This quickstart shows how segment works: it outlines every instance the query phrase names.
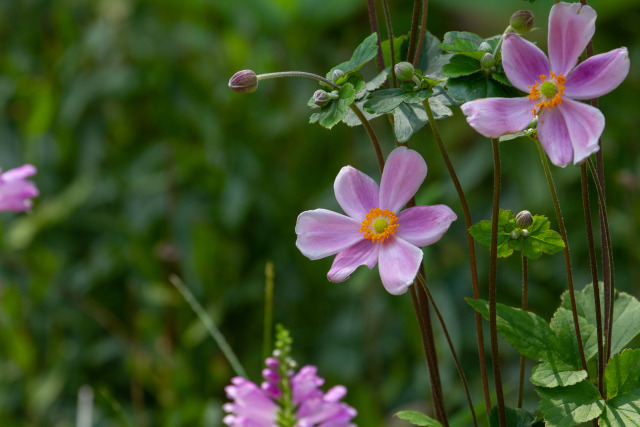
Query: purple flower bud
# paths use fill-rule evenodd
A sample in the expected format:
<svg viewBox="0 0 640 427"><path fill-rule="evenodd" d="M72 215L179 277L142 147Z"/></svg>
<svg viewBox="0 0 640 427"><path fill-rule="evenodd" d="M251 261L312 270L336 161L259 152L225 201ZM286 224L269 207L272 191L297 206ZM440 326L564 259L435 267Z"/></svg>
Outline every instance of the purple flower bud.
<svg viewBox="0 0 640 427"><path fill-rule="evenodd" d="M280 375L275 371L268 368L266 368L262 371L262 375L264 379L268 382L272 384L277 384L281 379Z"/></svg>
<svg viewBox="0 0 640 427"><path fill-rule="evenodd" d="M229 87L236 92L241 93L251 93L257 90L258 84L258 80L256 75L254 71L250 70L243 70L234 74L229 81Z"/></svg>
<svg viewBox="0 0 640 427"><path fill-rule="evenodd" d="M331 98L330 99L329 93L323 90L318 90L314 92L313 97L313 103L318 107L322 107L326 105L330 102Z"/></svg>
<svg viewBox="0 0 640 427"><path fill-rule="evenodd" d="M530 212L526 210L525 210L518 213L515 218L516 224L518 228L525 229L531 226L532 222L533 222L533 218Z"/></svg>
<svg viewBox="0 0 640 427"><path fill-rule="evenodd" d="M510 19L510 24L511 28L519 34L525 34L529 32L533 27L534 21L534 17L533 13L529 10L519 10L512 15Z"/></svg>
<svg viewBox="0 0 640 427"><path fill-rule="evenodd" d="M0 174L0 211L11 211L18 212L29 211L32 205L31 198L38 196L39 193L36 187L32 182L25 179L30 176L34 175L37 171L35 167L26 163L25 165L12 169Z"/></svg>
<svg viewBox="0 0 640 427"><path fill-rule="evenodd" d="M273 370L276 371L279 369L280 363L277 358L272 357L268 357L265 361L265 364L268 368Z"/></svg>
<svg viewBox="0 0 640 427"><path fill-rule="evenodd" d="M346 74L341 70L337 69L333 71L332 75L332 79L334 83L335 83Z"/></svg>

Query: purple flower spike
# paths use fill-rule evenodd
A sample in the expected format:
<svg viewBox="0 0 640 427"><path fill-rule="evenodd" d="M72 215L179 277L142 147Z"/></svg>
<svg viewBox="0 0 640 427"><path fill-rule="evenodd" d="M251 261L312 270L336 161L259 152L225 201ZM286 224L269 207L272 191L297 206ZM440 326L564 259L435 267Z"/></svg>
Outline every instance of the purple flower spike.
<svg viewBox="0 0 640 427"><path fill-rule="evenodd" d="M489 98L470 101L461 106L469 124L482 135L493 138L523 130L534 118L538 118L537 132L539 140L553 164L563 167L571 162L577 164L599 150L599 139L604 129L605 119L601 112L594 107L577 101L599 97L615 89L627 76L630 64L627 48L622 47L590 58L576 66L580 55L584 50L595 31L596 12L589 6L583 6L578 3L557 3L550 10L548 39L549 59L538 47L515 34L505 35L502 49L503 67L508 78L516 88L529 93L528 97L516 98Z"/></svg>
<svg viewBox="0 0 640 427"><path fill-rule="evenodd" d="M38 196L39 193L35 185L30 181L24 179L31 176L37 172L36 168L28 163L24 165L0 174L0 211L13 211L18 212L29 211L32 205L31 198Z"/></svg>
<svg viewBox="0 0 640 427"><path fill-rule="evenodd" d="M295 229L297 236L296 245L305 256L313 260L337 254L327 275L331 282L341 282L347 279L358 266L365 265L371 269L377 264L383 285L389 293L396 295L405 293L415 278L423 255L420 247L429 245L439 240L456 218L455 214L449 207L442 205L412 207L400 212L402 208L415 194L426 177L428 167L420 154L405 147L398 147L392 151L387 160L379 187L373 179L350 166L342 168L334 183L334 190L337 201L348 216L322 209L304 212L299 215Z"/></svg>

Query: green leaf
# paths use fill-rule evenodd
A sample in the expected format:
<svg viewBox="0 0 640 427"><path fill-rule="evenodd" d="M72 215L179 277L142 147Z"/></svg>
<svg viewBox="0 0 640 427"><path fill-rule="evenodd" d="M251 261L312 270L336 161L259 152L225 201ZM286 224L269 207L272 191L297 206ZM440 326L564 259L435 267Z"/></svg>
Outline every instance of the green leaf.
<svg viewBox="0 0 640 427"><path fill-rule="evenodd" d="M501 258L505 258L509 256L513 253L513 249L509 244L512 239L510 233L515 227L515 221L513 212L506 210L500 210L498 218L498 232L497 253L497 257ZM480 244L490 247L491 239L491 232L492 226L491 221L485 220L470 227L469 231L476 241Z"/></svg>
<svg viewBox="0 0 640 427"><path fill-rule="evenodd" d="M607 398L610 399L634 390L640 389L640 349L631 350L627 349L620 353L613 356L609 361L605 371L605 381L607 394Z"/></svg>
<svg viewBox="0 0 640 427"><path fill-rule="evenodd" d="M558 338L558 342L563 350L562 357L563 360L570 363L573 367L577 368L581 367L581 359L576 337L575 325L572 312L564 308L559 307L550 322L550 326ZM597 331L595 327L589 324L585 318L579 316L578 320L580 328L585 357L587 361L594 357L597 353Z"/></svg>
<svg viewBox="0 0 640 427"><path fill-rule="evenodd" d="M565 248L564 242L559 234L553 230L549 230L550 222L546 217L537 215L534 216L532 225L528 229L528 236L524 240L521 253L531 259L537 259L544 253L549 254L553 254Z"/></svg>
<svg viewBox="0 0 640 427"><path fill-rule="evenodd" d="M535 416L527 411L520 408L516 409L505 407L507 427L531 427L535 420ZM500 427L499 423L498 410L497 406L494 406L489 413L489 427Z"/></svg>
<svg viewBox="0 0 640 427"><path fill-rule="evenodd" d="M503 72L495 72L491 73L490 77L500 83L506 86L512 86L511 83Z"/></svg>
<svg viewBox="0 0 640 427"><path fill-rule="evenodd" d="M616 292L614 299L614 307L612 331L612 339L611 350L612 354L618 353L634 338L640 333L640 302L632 296L623 292ZM577 309L579 315L586 318L589 324L596 326L596 320L594 306L593 287L591 284L586 286L584 290L575 293ZM568 292L565 292L562 297L562 308L572 309ZM600 289L601 312L604 312L603 308L604 300L604 287L601 282Z"/></svg>
<svg viewBox="0 0 640 427"><path fill-rule="evenodd" d="M504 135L498 138L499 142L507 141L526 136L535 135L537 130L533 128L529 128L522 131L511 134Z"/></svg>
<svg viewBox="0 0 640 427"><path fill-rule="evenodd" d="M435 427L442 427L442 424L435 419L431 418L424 414L416 411L400 411L395 414L395 416L401 419L409 422L414 425L418 426Z"/></svg>
<svg viewBox="0 0 640 427"><path fill-rule="evenodd" d="M448 63L452 55L445 53L439 48L440 40L432 34L427 31L424 38L420 56L418 63L418 68L422 71L425 76L429 75L438 78L443 77L442 70L443 66Z"/></svg>
<svg viewBox="0 0 640 427"><path fill-rule="evenodd" d="M426 99L433 93L431 89L423 89L416 92L407 92L401 89L394 88L392 89L384 89L375 91L369 96L368 100L364 105L364 109L370 113L377 113L381 114L391 112L397 108L402 102L419 103Z"/></svg>
<svg viewBox="0 0 640 427"><path fill-rule="evenodd" d="M557 337L545 320L533 313L501 304L496 305L497 328L500 333L520 354L539 361L554 360L562 359L561 355L564 350L559 344ZM486 319L490 318L488 302L483 300L467 298L467 302Z"/></svg>
<svg viewBox="0 0 640 427"><path fill-rule="evenodd" d="M343 119L343 123L351 127L358 126L362 124L360 120L350 108L347 113ZM371 120L378 117L382 114L371 114L364 110L364 104L368 99L364 97L363 99L357 100L354 103L362 112L367 120L371 121Z"/></svg>
<svg viewBox="0 0 640 427"><path fill-rule="evenodd" d="M604 408L604 402L601 397L597 388L590 381L584 381L577 384L566 387L548 388L539 387L535 390L541 398L540 407L540 411L544 414L546 426L551 427L569 427L592 420L600 415Z"/></svg>
<svg viewBox="0 0 640 427"><path fill-rule="evenodd" d="M640 426L640 388L630 393L624 395L620 395L606 402L604 411L599 420L599 425L609 427L636 427Z"/></svg>
<svg viewBox="0 0 640 427"><path fill-rule="evenodd" d="M450 60L449 64L444 65L442 72L445 76L452 77L466 76L481 70L482 68L481 64L476 60L466 56L462 55L454 55Z"/></svg>
<svg viewBox="0 0 640 427"><path fill-rule="evenodd" d="M428 121L425 110L421 104L410 104L402 103L394 112L394 130L396 137L399 142L407 142L411 136L419 131ZM445 94L441 87L435 87L433 96L428 99L430 105L435 119L440 120L452 116L453 112L448 107L454 101Z"/></svg>
<svg viewBox="0 0 640 427"><path fill-rule="evenodd" d="M481 98L494 97L511 97L520 96L519 92L515 89L497 82L484 73L475 73L468 76L464 76L451 78L447 81L446 86L449 93L453 98L465 102Z"/></svg>
<svg viewBox="0 0 640 427"><path fill-rule="evenodd" d="M439 46L441 50L452 52L477 51L478 46L484 41L484 38L474 33L457 31L450 31L445 34L444 37L443 43Z"/></svg>
<svg viewBox="0 0 640 427"><path fill-rule="evenodd" d="M326 77L328 80L332 80L332 75L335 70L339 70L345 73L345 76L344 76L334 83L340 85L347 81L349 73L359 70L362 66L374 58L377 54L377 48L378 50L377 42L378 38L376 33L373 33L365 39L355 50L350 60L342 63L334 67L327 73Z"/></svg>
<svg viewBox="0 0 640 427"><path fill-rule="evenodd" d="M389 71L385 70L381 71L378 75L368 82L366 83L365 87L367 91L372 92L379 88L387 81L387 77L389 73Z"/></svg>
<svg viewBox="0 0 640 427"><path fill-rule="evenodd" d="M310 123L318 122L322 126L328 129L330 129L344 118L349 109L349 105L355 101L355 91L353 86L349 83L345 83L338 91L339 98L330 102L330 103L320 109L320 111L312 114L310 118Z"/></svg>
<svg viewBox="0 0 640 427"><path fill-rule="evenodd" d="M394 38L394 53L395 55L394 59L396 64L401 61L405 60L407 54L408 42L408 38L406 35L402 35ZM390 45L389 40L385 40L381 42L381 46L385 67L390 67L391 65L390 56L391 58L390 49Z"/></svg>
<svg viewBox="0 0 640 427"><path fill-rule="evenodd" d="M554 361L546 361L539 364L534 367L530 379L531 383L537 386L541 386L550 388L573 385L582 381L588 377L587 371L583 370L577 370L572 366L560 360Z"/></svg>

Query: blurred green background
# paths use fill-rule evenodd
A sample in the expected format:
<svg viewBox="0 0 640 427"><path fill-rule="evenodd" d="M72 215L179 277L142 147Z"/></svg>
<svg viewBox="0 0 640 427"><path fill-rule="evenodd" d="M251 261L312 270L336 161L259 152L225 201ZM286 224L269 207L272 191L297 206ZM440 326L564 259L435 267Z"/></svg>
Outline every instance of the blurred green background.
<svg viewBox="0 0 640 427"><path fill-rule="evenodd" d="M354 47L370 33L364 0L12 0L0 1L0 166L5 170L27 162L39 167L35 180L41 192L30 215L0 215L0 426L75 426L78 390L87 384L94 392L94 426L221 426L224 387L234 374L214 341L167 278L178 273L217 323L254 381L260 381L265 262L275 262L275 320L291 329L297 362L317 365L328 386L343 384L350 390L345 400L357 409L360 426L393 425L392 413L409 408L431 412L426 368L409 295L394 297L384 291L376 271L361 268L342 284L330 284L325 277L332 260L308 261L295 247L294 223L299 212L320 207L338 210L331 185L341 166L350 164L380 179L365 130L338 125L331 131L307 123L310 111L305 104L318 85L303 79L262 81L258 92L245 96L228 90L228 78L241 68L264 72L303 70L321 74L350 57ZM640 294L639 181L640 174L638 103L640 92L640 6L636 0L593 0L599 15L594 43L598 53L626 44L631 54L631 72L623 86L600 100L607 122L603 140L618 289ZM471 384L474 401L482 407L472 311L461 298L471 295L464 224L458 200L429 130L425 129L410 141L426 158L430 172L417 198L423 204L448 203L460 217L441 241L425 250L427 277L443 312ZM530 36L545 48L549 0L531 5L523 0L432 0L429 12L429 30L441 38L448 30L468 30L487 36L501 33L515 10L532 7L539 30ZM457 108L455 117L439 123L469 200L474 222L490 218L492 162L490 144L467 127ZM521 139L503 143L503 208L547 215L556 223L536 149L531 142ZM567 221L577 288L590 281L577 167L553 168ZM531 263L531 309L549 317L566 285L561 254ZM435 328L448 412L453 415L465 409L461 386L439 328ZM514 257L499 264L499 302L519 304L520 260ZM504 341L501 348L508 404L514 407L518 357ZM408 32L412 1L390 2L395 34ZM387 155L394 143L386 119L373 122ZM478 246L483 294L486 298L488 249ZM536 395L528 384L525 407L536 408ZM377 73L371 64L362 71L370 78ZM470 425L464 414L453 425Z"/></svg>

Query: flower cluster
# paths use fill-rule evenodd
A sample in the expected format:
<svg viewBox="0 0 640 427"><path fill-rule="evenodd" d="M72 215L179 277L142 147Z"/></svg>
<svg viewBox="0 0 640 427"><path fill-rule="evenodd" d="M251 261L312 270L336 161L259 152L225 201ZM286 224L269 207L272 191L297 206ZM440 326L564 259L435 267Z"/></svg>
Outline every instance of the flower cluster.
<svg viewBox="0 0 640 427"><path fill-rule="evenodd" d="M325 381L317 375L317 368L313 366L305 366L296 373L290 370L285 370L287 378L283 378L282 361L271 357L265 360L266 367L263 371L264 381L260 388L254 383L241 377L232 378L232 384L225 388L227 395L233 402L225 404L222 408L228 413L223 420L226 425L238 427L310 427L314 426L331 427L349 427L355 425L350 422L357 414L355 409L340 401L346 394L346 387L337 385L325 393L319 388ZM292 408L294 413L292 419L287 416L285 408Z"/></svg>
<svg viewBox="0 0 640 427"><path fill-rule="evenodd" d="M333 184L337 200L347 216L323 209L303 212L299 215L295 230L298 236L296 244L304 256L314 260L337 254L327 276L331 282L343 282L359 265L365 265L372 269L377 263L383 285L389 293L397 295L405 293L416 277L423 255L421 248L439 240L456 218L455 213L446 205L416 206L401 211L402 207L415 195L427 175L427 165L419 153L405 147L397 147L389 156L383 171L380 186L370 177L350 166L343 167Z"/></svg>
<svg viewBox="0 0 640 427"><path fill-rule="evenodd" d="M29 211L32 205L31 198L38 196L38 191L35 184L25 179L35 174L37 171L35 167L29 164L12 169L0 174L0 211L9 211L20 212Z"/></svg>
<svg viewBox="0 0 640 427"><path fill-rule="evenodd" d="M553 6L550 13L548 39L549 58L534 44L513 33L505 35L502 51L503 67L508 78L515 87L525 92L528 96L516 98L487 98L466 102L461 108L471 126L482 135L493 138L523 130L537 117L537 135L552 163L558 166L581 162L599 149L599 139L603 131L605 122L603 114L595 107L576 101L600 97L616 88L628 74L630 63L627 49L623 47L592 57L577 65L578 59L595 32L596 13L590 6L583 6L579 3L558 3Z"/></svg>

